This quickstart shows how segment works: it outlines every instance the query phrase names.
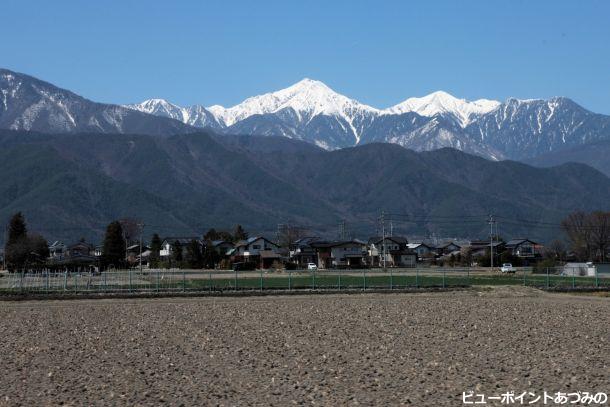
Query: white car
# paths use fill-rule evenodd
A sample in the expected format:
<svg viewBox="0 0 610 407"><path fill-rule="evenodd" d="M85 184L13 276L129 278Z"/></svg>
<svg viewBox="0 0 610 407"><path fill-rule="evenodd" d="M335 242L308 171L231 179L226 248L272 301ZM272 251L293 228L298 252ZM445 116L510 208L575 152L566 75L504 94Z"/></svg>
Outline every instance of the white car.
<svg viewBox="0 0 610 407"><path fill-rule="evenodd" d="M501 269L500 269L502 273L515 273L516 269L513 267L511 263L503 263Z"/></svg>
<svg viewBox="0 0 610 407"><path fill-rule="evenodd" d="M317 270L318 268L316 264L314 263L308 263L307 268L309 270Z"/></svg>

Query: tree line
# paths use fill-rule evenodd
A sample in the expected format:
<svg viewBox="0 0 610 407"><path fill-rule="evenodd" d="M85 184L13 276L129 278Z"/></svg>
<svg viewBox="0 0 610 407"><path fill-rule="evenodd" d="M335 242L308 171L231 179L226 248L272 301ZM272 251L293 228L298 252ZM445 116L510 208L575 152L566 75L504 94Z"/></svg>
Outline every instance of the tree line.
<svg viewBox="0 0 610 407"><path fill-rule="evenodd" d="M550 243L545 250L547 259L561 262L568 258L580 261L608 261L608 253L610 249L610 212L596 211L588 213L580 211L569 214L561 223L561 228L565 234L565 240L558 239ZM180 267L201 268L213 267L221 261L219 253L212 248L211 241L222 240L234 243L247 239L249 235L240 224L231 232L210 228L201 239L194 239L183 246L180 241L171 242L171 256L163 262L159 254L162 242L158 234L153 234L150 243L151 252L149 262L151 267ZM19 212L11 217L7 229L7 239L5 243L5 260L7 268L12 271L26 269L30 270L43 268L48 265L49 247L46 239L38 233L29 233L23 213ZM118 220L112 222L106 227L99 266L105 269L111 267L120 268L126 266L126 250L129 243L139 242L140 229L137 222L130 220ZM280 246L288 246L305 233L302 229L285 227L278 236ZM501 258L500 261L518 263L518 259ZM460 263L462 259L455 259L455 263Z"/></svg>

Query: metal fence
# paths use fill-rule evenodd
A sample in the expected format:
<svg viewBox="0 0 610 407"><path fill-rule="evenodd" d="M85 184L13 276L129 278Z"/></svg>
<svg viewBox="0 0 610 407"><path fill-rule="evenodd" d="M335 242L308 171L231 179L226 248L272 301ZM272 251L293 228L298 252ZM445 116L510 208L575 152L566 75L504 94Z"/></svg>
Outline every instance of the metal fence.
<svg viewBox="0 0 610 407"><path fill-rule="evenodd" d="M262 270L254 271L190 270L169 269L108 271L99 273L44 272L30 273L3 273L0 278L0 293L111 293L115 292L138 293L162 293L196 291L202 292L263 290L345 290L441 288L480 285L519 285L543 288L610 288L610 274L580 275L576 273L565 273L563 268L548 268L537 274L528 268L519 269L512 273L502 273L496 270L467 268L417 268L405 269L324 270L310 271L303 270L287 271Z"/></svg>

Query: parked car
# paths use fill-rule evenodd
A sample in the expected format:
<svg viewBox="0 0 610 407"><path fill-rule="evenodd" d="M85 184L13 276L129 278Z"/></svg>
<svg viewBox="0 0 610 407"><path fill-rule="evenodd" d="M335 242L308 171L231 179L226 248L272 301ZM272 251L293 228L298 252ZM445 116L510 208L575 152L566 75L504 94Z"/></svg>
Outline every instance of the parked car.
<svg viewBox="0 0 610 407"><path fill-rule="evenodd" d="M503 263L501 269L500 269L502 273L515 273L516 269L513 267L511 263Z"/></svg>
<svg viewBox="0 0 610 407"><path fill-rule="evenodd" d="M317 270L318 268L316 264L314 263L308 263L307 268L309 270Z"/></svg>

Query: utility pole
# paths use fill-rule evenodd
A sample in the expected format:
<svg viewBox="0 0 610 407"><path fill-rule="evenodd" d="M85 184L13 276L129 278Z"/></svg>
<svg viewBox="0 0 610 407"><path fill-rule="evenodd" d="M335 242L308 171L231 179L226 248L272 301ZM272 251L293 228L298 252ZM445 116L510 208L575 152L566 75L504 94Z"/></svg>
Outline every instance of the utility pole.
<svg viewBox="0 0 610 407"><path fill-rule="evenodd" d="M493 271L493 265L494 261L493 254L493 242L494 238L493 231L493 226L495 222L492 214L489 216L489 220L488 222L490 226L490 263L492 271Z"/></svg>
<svg viewBox="0 0 610 407"><path fill-rule="evenodd" d="M139 253L140 251L139 260L139 264L140 274L142 274L143 270L142 259L143 239L143 235L144 223L142 222L141 221L138 225L140 229L140 242Z"/></svg>
<svg viewBox="0 0 610 407"><path fill-rule="evenodd" d="M393 237L393 222L390 218L390 235L388 236Z"/></svg>
<svg viewBox="0 0 610 407"><path fill-rule="evenodd" d="M383 210L381 214L382 232L382 246L383 264L383 268L385 271L386 267L386 254L385 233L385 213Z"/></svg>
<svg viewBox="0 0 610 407"><path fill-rule="evenodd" d="M6 254L7 256L6 249L8 241L8 232L9 226L8 222L5 226L4 233L4 242L3 261L3 270L6 270Z"/></svg>
<svg viewBox="0 0 610 407"><path fill-rule="evenodd" d="M338 239L345 242L347 234L346 231L346 224L345 220L342 220L339 224Z"/></svg>

